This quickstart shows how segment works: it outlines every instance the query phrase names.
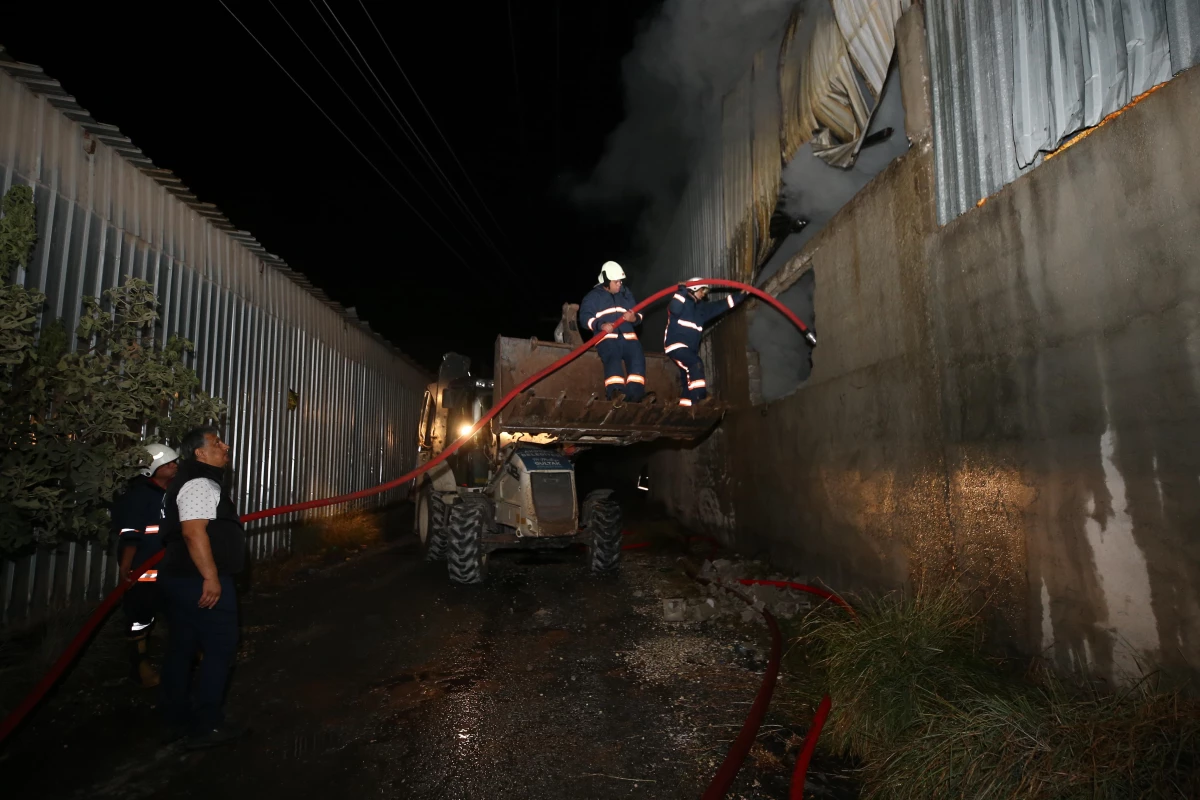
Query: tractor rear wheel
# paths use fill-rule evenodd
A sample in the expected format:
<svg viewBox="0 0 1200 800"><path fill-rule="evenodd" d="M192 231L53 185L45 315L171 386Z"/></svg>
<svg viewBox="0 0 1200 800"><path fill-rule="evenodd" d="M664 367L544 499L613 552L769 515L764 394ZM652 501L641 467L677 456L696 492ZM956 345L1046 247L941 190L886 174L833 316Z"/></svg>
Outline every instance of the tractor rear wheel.
<svg viewBox="0 0 1200 800"><path fill-rule="evenodd" d="M622 546L622 518L620 505L611 498L611 490L599 490L589 494L583 503L582 520L585 530L590 534L589 551L591 570L593 574L604 574L616 570L620 561Z"/></svg>
<svg viewBox="0 0 1200 800"><path fill-rule="evenodd" d="M486 576L487 556L483 549L482 539L491 515L491 506L487 499L477 495L469 495L450 508L447 530L448 545L447 562L449 577L454 584L468 585L482 583Z"/></svg>
<svg viewBox="0 0 1200 800"><path fill-rule="evenodd" d="M425 560L431 562L442 561L446 558L447 542L446 532L448 509L438 494L434 492L431 485L426 485L418 496L416 510L416 530L425 554Z"/></svg>

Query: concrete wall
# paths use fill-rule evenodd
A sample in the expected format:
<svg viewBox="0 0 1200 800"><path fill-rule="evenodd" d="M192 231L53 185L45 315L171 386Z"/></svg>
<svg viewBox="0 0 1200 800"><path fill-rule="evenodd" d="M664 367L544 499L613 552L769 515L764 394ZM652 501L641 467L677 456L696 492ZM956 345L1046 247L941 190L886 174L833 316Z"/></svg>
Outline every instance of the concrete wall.
<svg viewBox="0 0 1200 800"><path fill-rule="evenodd" d="M918 131L913 148L870 183L796 258L809 260L816 276L815 313L821 340L807 384L779 401L732 411L719 434L687 457L665 452L655 459L654 495L696 526L724 532L746 551L765 551L796 570L847 591L896 587L947 567L994 595L1003 611L994 621L998 638L1030 653L1046 649L1064 670L1086 665L1094 674L1116 680L1146 663L1185 673L1200 666L1200 157L1200 70L1193 70L944 228L936 227L929 140ZM726 323L717 331L718 360L729 370L744 342L746 326Z"/></svg>

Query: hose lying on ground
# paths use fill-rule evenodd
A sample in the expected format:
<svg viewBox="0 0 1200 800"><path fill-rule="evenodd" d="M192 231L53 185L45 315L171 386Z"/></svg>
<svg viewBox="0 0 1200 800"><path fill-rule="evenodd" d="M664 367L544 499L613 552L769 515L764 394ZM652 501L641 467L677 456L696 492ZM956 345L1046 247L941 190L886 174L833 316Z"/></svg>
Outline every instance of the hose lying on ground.
<svg viewBox="0 0 1200 800"><path fill-rule="evenodd" d="M446 460L471 439L502 410L528 388L580 357L605 337L602 331L552 364L515 386L463 435L439 454L424 464L394 480L369 488L329 498L313 500L252 512L241 517L243 523L321 507L339 505L401 487ZM0 743L4 742L58 681L126 591L136 582L136 578L126 578L110 592L67 646L59 658L22 702L0 722ZM687 285L699 284L737 289L757 297L787 317L811 342L816 342L808 328L794 313L775 298L755 287L736 281L713 278L688 281ZM635 313L674 293L677 287L673 285L653 294L629 310ZM133 569L131 575L136 576L155 566L165 554L161 551Z"/></svg>
<svg viewBox="0 0 1200 800"><path fill-rule="evenodd" d="M806 780L808 767L821 731L831 706L831 701L828 695L824 695L817 709L801 747L792 776L789 796L790 800L803 800L803 790ZM752 579L739 579L740 584L749 586L760 585L794 590L808 593L826 600L832 600L844 609L857 621L857 615L851 606L837 594L821 588L795 582L770 580Z"/></svg>
<svg viewBox="0 0 1200 800"><path fill-rule="evenodd" d="M702 800L719 800L725 797L746 757L757 738L758 731L765 717L776 684L782 652L782 636L775 618L766 608L758 609L767 624L771 637L771 643L768 664L758 691L742 727L727 753L725 758L702 796ZM704 585L714 585L733 595L754 608L754 601L742 593L720 582L692 574L693 579Z"/></svg>

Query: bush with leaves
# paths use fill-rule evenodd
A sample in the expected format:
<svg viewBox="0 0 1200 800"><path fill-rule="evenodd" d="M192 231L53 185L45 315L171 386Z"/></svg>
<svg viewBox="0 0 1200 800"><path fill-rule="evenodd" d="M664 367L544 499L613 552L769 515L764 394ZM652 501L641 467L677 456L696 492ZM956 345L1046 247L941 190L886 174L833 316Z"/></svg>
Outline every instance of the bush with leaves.
<svg viewBox="0 0 1200 800"><path fill-rule="evenodd" d="M148 461L142 445L151 441L176 442L190 427L223 417L225 404L201 391L198 377L184 359L192 344L172 336L163 347L156 342L157 302L149 283L131 278L123 286L105 291L103 301L84 297L75 351L61 322L51 323L38 333L37 324L45 298L39 293L0 279L0 554L12 554L39 544L51 545L61 540L108 539L109 527L108 507L116 491ZM0 231L10 214L7 195Z"/></svg>

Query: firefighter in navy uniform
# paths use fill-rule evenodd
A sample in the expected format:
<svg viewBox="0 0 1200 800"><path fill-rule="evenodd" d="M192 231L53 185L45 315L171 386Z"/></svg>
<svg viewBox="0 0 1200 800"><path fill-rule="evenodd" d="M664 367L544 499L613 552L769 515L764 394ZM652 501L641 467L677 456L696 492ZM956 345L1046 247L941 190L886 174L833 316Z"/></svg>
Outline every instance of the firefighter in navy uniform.
<svg viewBox="0 0 1200 800"><path fill-rule="evenodd" d="M734 307L745 299L746 292L728 295L723 301L705 301L709 288L703 284L688 286L680 283L668 306L668 319L664 334L664 352L675 361L680 370L681 388L680 406L688 407L707 398L707 384L703 363L699 355L700 340L706 323ZM691 281L701 280L693 277Z"/></svg>
<svg viewBox="0 0 1200 800"><path fill-rule="evenodd" d="M642 321L642 315L630 310L637 304L633 294L624 284L625 273L618 263L609 261L602 266L597 285L584 298L580 306L580 321L592 334L603 332L606 336L596 347L604 366L606 398L611 400L622 395L632 402L639 402L645 397L645 357L634 326Z"/></svg>
<svg viewBox="0 0 1200 800"><path fill-rule="evenodd" d="M119 536L119 565L122 578L130 578L132 570L163 549L160 531L163 502L167 487L177 472L177 454L168 446L153 443L146 448L152 461L115 500L112 511L113 525ZM160 680L148 657L148 638L159 609L157 569L149 569L139 575L123 598L123 611L128 623L128 636L131 665L131 679L147 688L157 686Z"/></svg>

